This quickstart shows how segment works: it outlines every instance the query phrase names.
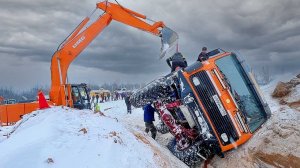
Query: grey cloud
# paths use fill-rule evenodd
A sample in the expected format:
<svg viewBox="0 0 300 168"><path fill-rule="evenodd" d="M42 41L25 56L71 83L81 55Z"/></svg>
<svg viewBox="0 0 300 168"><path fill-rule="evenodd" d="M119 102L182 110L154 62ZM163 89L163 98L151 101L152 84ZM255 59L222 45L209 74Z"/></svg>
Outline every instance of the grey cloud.
<svg viewBox="0 0 300 168"><path fill-rule="evenodd" d="M165 21L166 25L178 32L179 36L179 49L186 56L189 63L194 62L202 46L207 46L211 49L220 48L227 50L236 50L246 57L252 67L269 66L276 73L282 72L279 67L284 67L285 71L299 71L300 53L299 43L300 39L300 3L296 0L268 0L264 1L256 0L249 1L231 0L226 1L220 0L205 1L193 0L186 1L178 0L167 0L163 1L157 0L148 1L128 0L120 0L121 4L143 14L152 19ZM42 62L49 65L51 57L58 46L81 21L87 15L95 8L96 2L91 0L79 1L80 0L66 1L54 0L50 1L34 0L5 0L0 2L0 32L0 54L14 59L6 60L9 65L24 59L28 60L29 67ZM159 74L165 74L170 71L164 60L158 60L160 45L160 39L152 35L113 21L71 65L82 71L86 66L105 76L107 80L112 81L119 77L123 80L132 82L137 75L144 81ZM85 73L71 67L70 71L76 71L76 79L85 79ZM49 75L49 66L39 72ZM103 71L114 74L109 77L102 73ZM22 68L27 67L20 62ZM26 68L19 71L27 72ZM5 66L0 66L1 71Z"/></svg>

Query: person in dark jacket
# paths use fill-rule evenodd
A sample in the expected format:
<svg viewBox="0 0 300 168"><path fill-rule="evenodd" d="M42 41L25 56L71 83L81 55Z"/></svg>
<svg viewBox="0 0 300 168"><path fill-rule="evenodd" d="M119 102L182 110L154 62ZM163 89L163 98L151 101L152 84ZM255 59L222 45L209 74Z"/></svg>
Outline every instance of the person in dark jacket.
<svg viewBox="0 0 300 168"><path fill-rule="evenodd" d="M96 98L96 102L98 105L99 96L97 93Z"/></svg>
<svg viewBox="0 0 300 168"><path fill-rule="evenodd" d="M127 107L127 114L131 114L131 106L130 97L130 93L128 93L126 94L124 100L125 98L125 102Z"/></svg>
<svg viewBox="0 0 300 168"><path fill-rule="evenodd" d="M186 60L180 52L175 53L173 56L172 56L167 59L166 61L170 68L171 68L171 72L174 72L175 71L177 67L183 68L187 67L187 62ZM171 63L172 61L172 65Z"/></svg>
<svg viewBox="0 0 300 168"><path fill-rule="evenodd" d="M156 110L152 107L150 103L149 103L143 107L144 113L144 120L146 128L145 131L147 134L150 130L152 138L155 139L157 131L155 125L154 127L153 121L155 121L154 114Z"/></svg>
<svg viewBox="0 0 300 168"><path fill-rule="evenodd" d="M200 62L204 61L208 59L207 50L207 48L205 47L203 47L201 52L198 57L197 61L201 61Z"/></svg>

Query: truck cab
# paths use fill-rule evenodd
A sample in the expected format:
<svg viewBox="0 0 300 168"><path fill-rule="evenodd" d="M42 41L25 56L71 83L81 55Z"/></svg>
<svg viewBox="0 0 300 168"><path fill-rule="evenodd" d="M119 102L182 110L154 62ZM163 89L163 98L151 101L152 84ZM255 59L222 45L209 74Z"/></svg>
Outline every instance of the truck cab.
<svg viewBox="0 0 300 168"><path fill-rule="evenodd" d="M239 145L247 141L252 135L267 119L270 115L270 110L262 95L260 90L251 72L247 68L244 61L237 54L230 52L225 52L219 49L211 52L210 60L202 62L197 62L183 70L177 72L179 79L183 83L180 87L183 104L191 107L192 109L196 107L206 121L211 126L211 130L213 134L217 139L222 152L232 149L237 145Z"/></svg>

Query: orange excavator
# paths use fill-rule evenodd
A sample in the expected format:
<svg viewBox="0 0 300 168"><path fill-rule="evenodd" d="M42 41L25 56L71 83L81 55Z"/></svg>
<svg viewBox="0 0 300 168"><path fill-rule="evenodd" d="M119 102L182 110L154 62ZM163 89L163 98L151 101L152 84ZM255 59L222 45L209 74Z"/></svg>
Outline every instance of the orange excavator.
<svg viewBox="0 0 300 168"><path fill-rule="evenodd" d="M161 38L162 46L162 55L166 54L166 49L172 46L176 41L178 36L175 32L165 26L165 24L161 21L155 22L146 18L146 16L126 8L117 3L117 4L105 1L96 4L96 8L90 16L85 18L76 28L59 46L56 52L53 54L51 64L51 78L50 101L47 102L52 105L61 106L59 105L83 109L90 109L90 104L88 90L85 84L69 84L67 80L67 73L69 66L76 57L95 39L100 32L110 24L112 20L114 20L139 29L150 33ZM31 102L27 103L21 103L13 105L0 105L0 124L5 125L12 124L19 120L22 115L29 113L39 108L39 104L36 102ZM96 20L91 23L91 17L98 9L105 11ZM154 22L151 24L147 22ZM86 28L84 27L90 23Z"/></svg>

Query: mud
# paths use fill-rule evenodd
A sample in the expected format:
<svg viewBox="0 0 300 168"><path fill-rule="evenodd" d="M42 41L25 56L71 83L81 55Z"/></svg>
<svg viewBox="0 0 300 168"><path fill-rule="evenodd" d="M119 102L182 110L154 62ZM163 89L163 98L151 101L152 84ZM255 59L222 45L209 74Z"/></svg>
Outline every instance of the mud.
<svg viewBox="0 0 300 168"><path fill-rule="evenodd" d="M279 82L276 87L273 93L272 92L272 96L276 98L280 98L285 96L288 95L291 91L291 87L287 84L283 82Z"/></svg>
<svg viewBox="0 0 300 168"><path fill-rule="evenodd" d="M273 92L272 95L275 98L281 98L286 96L291 93L291 92L296 86L300 84L300 74L298 75L297 76L297 77L292 79L288 82L279 82Z"/></svg>
<svg viewBox="0 0 300 168"><path fill-rule="evenodd" d="M171 164L170 163L169 159L167 155L165 153L161 152L161 149L160 149L152 143L143 135L137 132L134 132L135 137L139 140L141 141L147 145L149 145L154 153L154 160L156 160L160 167L161 166L163 168L176 167L178 167Z"/></svg>
<svg viewBox="0 0 300 168"><path fill-rule="evenodd" d="M266 165L271 165L277 168L287 167L292 168L299 168L300 166L300 158L291 154L290 154L286 156L282 155L278 153L275 153L269 154L261 152L258 152L253 155L255 156L253 156L259 166L260 165L261 167L265 167L264 163L268 164Z"/></svg>
<svg viewBox="0 0 300 168"><path fill-rule="evenodd" d="M299 99L298 101L287 103L291 108L298 109L300 107L300 100ZM299 111L300 110L298 110L298 111Z"/></svg>

